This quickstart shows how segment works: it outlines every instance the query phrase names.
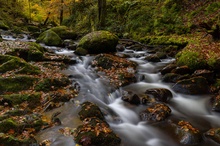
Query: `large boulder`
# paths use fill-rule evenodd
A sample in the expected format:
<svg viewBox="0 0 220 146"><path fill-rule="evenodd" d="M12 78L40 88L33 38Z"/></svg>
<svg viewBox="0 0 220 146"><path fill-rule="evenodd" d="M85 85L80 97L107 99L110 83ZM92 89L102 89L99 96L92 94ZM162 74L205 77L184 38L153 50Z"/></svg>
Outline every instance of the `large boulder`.
<svg viewBox="0 0 220 146"><path fill-rule="evenodd" d="M175 135L176 135L180 143L186 145L195 145L199 144L202 140L202 136L200 131L190 123L186 121L180 120L168 120L168 122L170 125L172 130L175 131Z"/></svg>
<svg viewBox="0 0 220 146"><path fill-rule="evenodd" d="M145 94L149 95L150 97L150 95L154 97L156 101L166 102L170 100L173 96L170 90L163 88L154 88L150 89L147 89L145 92Z"/></svg>
<svg viewBox="0 0 220 146"><path fill-rule="evenodd" d="M68 28L69 27L63 26L56 26L58 27L54 27L49 30L51 30L55 32L61 39L73 39L73 40L77 38L77 34Z"/></svg>
<svg viewBox="0 0 220 146"><path fill-rule="evenodd" d="M211 139L219 144L220 144L220 128L213 128L209 130L205 133L205 136L210 139Z"/></svg>
<svg viewBox="0 0 220 146"><path fill-rule="evenodd" d="M199 94L205 94L209 93L209 88L208 83L204 77L198 76L200 77L195 77L188 79L184 79L179 81L172 87L174 91L186 94L196 95Z"/></svg>
<svg viewBox="0 0 220 146"><path fill-rule="evenodd" d="M62 40L59 36L59 35L55 33L55 32L51 30L46 30L48 31L45 31L41 34L40 35L37 39L36 42L40 43L44 43L45 45L52 46L61 46L62 44Z"/></svg>
<svg viewBox="0 0 220 146"><path fill-rule="evenodd" d="M114 52L116 51L116 46L118 42L118 37L115 35L107 31L95 31L86 35L79 41L78 48L84 49L88 51L88 53L95 54L101 53ZM76 53L80 54L79 53L77 48Z"/></svg>
<svg viewBox="0 0 220 146"><path fill-rule="evenodd" d="M149 106L143 111L140 114L140 116L141 120L148 121L152 121L156 122L165 120L171 113L171 109L165 104L161 103L155 103Z"/></svg>
<svg viewBox="0 0 220 146"><path fill-rule="evenodd" d="M112 55L108 54L100 54L96 56L92 62L92 66L96 69L97 72L104 72L106 77L108 78L111 84L117 87L128 85L128 84L136 81L135 74L137 65L135 62L127 60L127 59ZM103 77L103 74L100 75Z"/></svg>

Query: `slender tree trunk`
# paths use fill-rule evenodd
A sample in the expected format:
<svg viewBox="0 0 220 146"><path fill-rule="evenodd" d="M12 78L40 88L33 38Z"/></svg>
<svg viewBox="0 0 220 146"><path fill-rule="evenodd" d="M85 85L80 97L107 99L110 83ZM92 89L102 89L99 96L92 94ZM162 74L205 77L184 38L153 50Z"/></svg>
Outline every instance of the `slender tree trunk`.
<svg viewBox="0 0 220 146"><path fill-rule="evenodd" d="M29 23L31 23L31 18L32 20L31 15L31 0L28 0L29 12Z"/></svg>
<svg viewBox="0 0 220 146"><path fill-rule="evenodd" d="M64 7L64 0L61 0L61 4L60 15L60 26L62 24L63 20L63 13L64 9L63 11Z"/></svg>
<svg viewBox="0 0 220 146"><path fill-rule="evenodd" d="M50 12L48 12L46 20L45 20L43 25L46 25L48 21L50 16Z"/></svg>
<svg viewBox="0 0 220 146"><path fill-rule="evenodd" d="M99 24L98 24L100 28L104 27L105 25L106 11L106 0L98 0L98 20Z"/></svg>

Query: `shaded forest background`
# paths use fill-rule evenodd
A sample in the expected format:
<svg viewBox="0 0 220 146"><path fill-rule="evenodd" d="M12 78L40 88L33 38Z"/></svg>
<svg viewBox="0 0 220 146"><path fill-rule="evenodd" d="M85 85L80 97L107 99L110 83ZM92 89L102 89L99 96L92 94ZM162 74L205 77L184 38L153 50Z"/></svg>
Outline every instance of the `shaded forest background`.
<svg viewBox="0 0 220 146"><path fill-rule="evenodd" d="M177 35L199 32L203 32L207 33L211 30L215 29L215 25L220 24L220 4L219 0L151 0L78 0L4 0L0 0L0 22L8 25L13 30L25 30L27 25L46 26L50 26L65 25L71 28L78 33L84 34L96 30L104 29L115 33L122 37L127 37L137 39L149 35L162 35L179 34Z"/></svg>

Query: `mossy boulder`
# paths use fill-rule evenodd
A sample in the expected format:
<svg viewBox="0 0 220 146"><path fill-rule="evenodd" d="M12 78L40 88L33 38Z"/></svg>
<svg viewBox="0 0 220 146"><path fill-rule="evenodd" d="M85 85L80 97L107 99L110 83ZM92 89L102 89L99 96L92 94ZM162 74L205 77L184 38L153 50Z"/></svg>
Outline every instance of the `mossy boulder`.
<svg viewBox="0 0 220 146"><path fill-rule="evenodd" d="M55 33L55 32L51 30L46 30L48 31L45 31L41 34L40 35L37 39L36 42L40 43L44 43L45 45L52 46L62 46L62 40L59 36L59 35Z"/></svg>
<svg viewBox="0 0 220 146"><path fill-rule="evenodd" d="M83 124L83 125L78 126L76 130L74 132L74 139L76 143L85 146L119 146L121 142L121 139L111 130L109 126L105 121L101 120L98 118L92 117L94 118L88 118L84 119Z"/></svg>
<svg viewBox="0 0 220 146"><path fill-rule="evenodd" d="M26 90L31 88L37 80L37 78L29 76L23 75L24 76L19 75L18 76L8 77L0 77L0 93L3 94L1 93L12 92L17 92L22 90Z"/></svg>
<svg viewBox="0 0 220 146"><path fill-rule="evenodd" d="M49 30L51 30L55 32L61 39L73 39L73 40L77 38L77 34L73 31L68 28L69 27L63 26L56 26L58 27L54 27Z"/></svg>
<svg viewBox="0 0 220 146"><path fill-rule="evenodd" d="M40 105L41 101L40 103L41 99L41 93L37 92L36 93L30 94L16 94L4 95L0 95L0 96L2 99L3 100L7 101L8 104L12 106L20 105L21 103L26 102L27 102L29 108L33 109L34 108Z"/></svg>
<svg viewBox="0 0 220 146"><path fill-rule="evenodd" d="M198 52L190 50L185 49L183 50L176 55L175 57L177 61L178 62L176 62L178 66L187 66L193 71L200 69L204 69L207 68L207 64L206 60L205 60L203 55Z"/></svg>
<svg viewBox="0 0 220 146"><path fill-rule="evenodd" d="M179 37L163 36L147 36L142 38L141 37L140 42L151 45L164 45L168 46L170 45L174 46L178 46L179 49L184 48L188 43L188 42L185 38Z"/></svg>
<svg viewBox="0 0 220 146"><path fill-rule="evenodd" d="M5 72L14 70L14 73L17 74L39 74L41 72L39 68L28 63L22 59L14 56L6 55L0 55L0 71L1 73L5 73Z"/></svg>
<svg viewBox="0 0 220 146"><path fill-rule="evenodd" d="M88 34L81 38L81 40L79 42L78 47L82 48L88 51L88 53L94 54L103 53L112 52L116 52L116 46L118 42L118 37L115 35L107 31L95 31ZM78 49L75 51L78 52Z"/></svg>
<svg viewBox="0 0 220 146"><path fill-rule="evenodd" d="M7 30L9 29L9 26L4 23L4 22L0 20L0 29Z"/></svg>
<svg viewBox="0 0 220 146"><path fill-rule="evenodd" d="M2 121L0 121L0 133L6 133L11 129L17 129L19 125L18 124L15 120L10 119L6 119Z"/></svg>
<svg viewBox="0 0 220 146"><path fill-rule="evenodd" d="M209 93L209 88L207 80L203 77L199 76L200 77L193 77L189 79L184 79L177 82L172 88L175 92L178 92L186 94L196 95L201 94L205 94Z"/></svg>
<svg viewBox="0 0 220 146"><path fill-rule="evenodd" d="M169 123L171 127L171 130L172 128L174 132L175 130L175 135L176 135L180 143L186 145L195 145L199 144L202 140L202 136L199 130L190 123L186 121L180 120L169 120Z"/></svg>
<svg viewBox="0 0 220 146"><path fill-rule="evenodd" d="M141 120L146 121L152 121L157 122L165 120L171 113L171 110L166 104L162 103L155 103L149 106L143 111L140 114L140 116Z"/></svg>
<svg viewBox="0 0 220 146"><path fill-rule="evenodd" d="M152 96L157 100L155 101L168 102L173 96L170 90L163 88L150 88L152 89L148 89L145 91L145 95L146 94L150 96Z"/></svg>
<svg viewBox="0 0 220 146"><path fill-rule="evenodd" d="M128 85L129 83L136 82L136 79L135 74L137 65L135 62L127 60L127 59L112 55L108 54L100 54L96 56L92 62L92 66L99 71L104 72L106 76L114 86L118 87Z"/></svg>
<svg viewBox="0 0 220 146"><path fill-rule="evenodd" d="M205 137L206 137L218 143L219 145L220 143L220 128L213 128L209 130L205 133Z"/></svg>
<svg viewBox="0 0 220 146"><path fill-rule="evenodd" d="M16 138L15 136L7 134L1 133L0 134L0 140L2 145L5 146L10 145L17 146L21 146L21 145L23 146L27 146L34 145L34 144L38 145L36 140L33 138L26 138L22 139L20 138Z"/></svg>
<svg viewBox="0 0 220 146"><path fill-rule="evenodd" d="M100 119L103 120L104 120L104 117L99 107L96 105L90 102L85 102L81 104L82 107L80 108L82 108L80 112L78 113L81 120L83 120L87 118L95 117Z"/></svg>
<svg viewBox="0 0 220 146"><path fill-rule="evenodd" d="M38 84L33 88L37 91L47 91L56 90L60 88L60 87L64 87L70 84L71 83L69 79L67 78L69 77L62 77L58 78L45 78L38 82Z"/></svg>
<svg viewBox="0 0 220 146"><path fill-rule="evenodd" d="M44 58L44 52L45 52L43 48L44 47L42 47L38 44L34 42L29 42L23 45L27 46L25 47L18 47L12 48L5 54L7 54L20 57L21 58L22 58L27 61L42 61Z"/></svg>
<svg viewBox="0 0 220 146"><path fill-rule="evenodd" d="M36 26L32 25L28 25L27 28L28 31L32 33L40 32L40 28Z"/></svg>

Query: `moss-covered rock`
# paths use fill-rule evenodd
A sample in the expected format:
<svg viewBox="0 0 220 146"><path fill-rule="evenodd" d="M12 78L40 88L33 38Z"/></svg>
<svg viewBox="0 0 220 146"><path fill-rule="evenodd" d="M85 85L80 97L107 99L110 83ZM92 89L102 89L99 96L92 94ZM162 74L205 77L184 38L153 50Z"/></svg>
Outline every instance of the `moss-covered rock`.
<svg viewBox="0 0 220 146"><path fill-rule="evenodd" d="M28 46L26 47L25 47L21 48L23 47L12 48L5 54L7 54L20 57L21 58L22 58L27 61L42 61L44 58L44 50L39 44L32 42L25 44Z"/></svg>
<svg viewBox="0 0 220 146"><path fill-rule="evenodd" d="M88 54L88 51L85 49L81 47L77 47L77 50L76 48L75 54L80 55L84 55Z"/></svg>
<svg viewBox="0 0 220 146"><path fill-rule="evenodd" d="M7 133L10 129L14 129L13 130L18 128L18 123L14 120L10 119L6 119L2 121L0 121L0 133Z"/></svg>
<svg viewBox="0 0 220 146"><path fill-rule="evenodd" d="M152 89L148 89L145 91L145 95L146 94L150 96L152 96L157 100L155 101L168 102L173 96L170 90L169 90L165 88L150 88Z"/></svg>
<svg viewBox="0 0 220 146"><path fill-rule="evenodd" d="M209 130L205 133L205 136L210 139L211 139L219 144L220 144L220 128L213 128Z"/></svg>
<svg viewBox="0 0 220 146"><path fill-rule="evenodd" d="M184 48L188 43L188 42L185 38L179 37L163 36L147 36L142 38L141 37L140 42L151 45L165 45L170 46L168 45L178 46L178 48Z"/></svg>
<svg viewBox="0 0 220 146"><path fill-rule="evenodd" d="M104 120L104 117L99 107L96 105L90 102L85 102L81 104L82 107L80 108L82 108L80 112L78 113L81 120L83 120L87 118L95 117L100 119L103 120Z"/></svg>
<svg viewBox="0 0 220 146"><path fill-rule="evenodd" d="M60 87L66 86L70 84L71 83L69 79L66 77L62 77L60 78L45 78L38 82L38 84L33 88L37 91L46 91L55 90L59 88Z"/></svg>
<svg viewBox="0 0 220 146"><path fill-rule="evenodd" d="M44 43L45 45L52 46L61 46L62 44L62 40L55 32L51 30L46 30L48 31L45 31L41 34L40 35L37 39L36 42L40 43Z"/></svg>
<svg viewBox="0 0 220 146"><path fill-rule="evenodd" d="M0 22L0 29L7 30L9 29L9 25L8 27L1 19Z"/></svg>
<svg viewBox="0 0 220 146"><path fill-rule="evenodd" d="M79 47L81 47L86 50L90 53L95 54L100 53L115 52L116 50L116 46L118 42L118 37L115 35L107 31L94 31L84 36L79 42L78 48Z"/></svg>
<svg viewBox="0 0 220 146"><path fill-rule="evenodd" d="M179 81L172 87L175 92L179 92L181 93L194 95L201 94L205 94L209 93L209 88L208 83L204 77L198 76L200 77L195 77L188 79L184 79Z"/></svg>
<svg viewBox="0 0 220 146"><path fill-rule="evenodd" d="M1 98L11 104L12 106L19 105L24 102L27 102L28 106L28 108L31 108L32 109L40 105L41 101L40 103L41 99L41 93L35 92L37 93L29 94L16 94L4 95L0 95Z"/></svg>
<svg viewBox="0 0 220 146"><path fill-rule="evenodd" d="M26 138L22 139L20 138L16 138L15 136L7 134L1 133L0 134L0 140L2 145L5 146L9 145L18 146L22 145L23 146L27 146L34 145L34 144L38 145L36 140L33 138Z"/></svg>
<svg viewBox="0 0 220 146"><path fill-rule="evenodd" d="M84 119L83 124L83 125L78 126L76 130L74 132L74 138L75 142L81 145L86 146L92 145L99 146L119 146L121 142L121 139L111 130L109 126L106 122L99 119L100 118L96 118L92 117L94 118L88 118Z"/></svg>
<svg viewBox="0 0 220 146"><path fill-rule="evenodd" d="M175 136L176 135L178 139L181 144L190 145L195 145L199 144L202 140L202 136L199 130L196 128L190 123L186 121L180 120L169 120L169 123L175 132Z"/></svg>
<svg viewBox="0 0 220 146"><path fill-rule="evenodd" d="M0 71L1 73L5 73L5 72L14 70L14 73L17 74L38 74L40 73L40 69L39 68L28 63L22 59L20 58L8 55L0 55Z"/></svg>
<svg viewBox="0 0 220 146"><path fill-rule="evenodd" d="M171 109L165 104L161 103L155 103L149 106L143 111L140 114L140 116L141 120L148 121L154 121L154 122L158 121L162 121L166 119L171 113Z"/></svg>
<svg viewBox="0 0 220 146"><path fill-rule="evenodd" d="M203 56L198 52L190 50L185 49L183 50L176 55L177 64L178 66L182 66L186 65L187 66L193 71L197 70L198 69L202 69L207 68L207 64L205 58L204 60L204 56Z"/></svg>
<svg viewBox="0 0 220 146"><path fill-rule="evenodd" d="M77 34L74 32L70 30L69 29L68 27L64 26L56 26L58 27L54 27L49 30L51 30L55 32L57 35L58 33L58 36L62 39L73 39L73 40L77 38Z"/></svg>
<svg viewBox="0 0 220 146"><path fill-rule="evenodd" d="M120 57L108 54L100 54L96 56L92 62L92 66L94 67L99 71L106 73L107 78L110 80L110 84L111 83L117 87L123 86L136 81L135 75L137 64L124 58L120 58Z"/></svg>
<svg viewBox="0 0 220 146"><path fill-rule="evenodd" d="M18 92L18 91L30 89L34 84L36 82L37 78L32 77L23 75L23 76L6 77L0 77L0 93L13 92Z"/></svg>

